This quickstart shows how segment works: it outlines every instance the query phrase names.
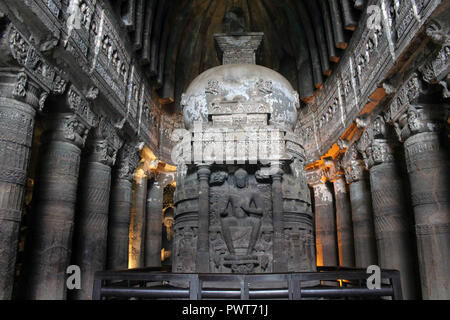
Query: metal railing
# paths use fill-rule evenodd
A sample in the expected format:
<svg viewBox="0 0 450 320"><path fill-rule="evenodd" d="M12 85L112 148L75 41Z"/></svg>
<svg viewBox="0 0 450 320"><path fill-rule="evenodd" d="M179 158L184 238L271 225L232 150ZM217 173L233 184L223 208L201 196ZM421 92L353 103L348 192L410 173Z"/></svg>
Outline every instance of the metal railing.
<svg viewBox="0 0 450 320"><path fill-rule="evenodd" d="M383 297L389 297L395 300L402 300L400 275L398 270L381 270L381 288L369 289L366 282L369 275L364 269L322 267L316 272L284 273L276 274L212 274L178 273L163 272L159 269L137 269L117 271L102 271L95 274L93 293L93 300L110 299L188 299L192 300L209 299L239 299L243 300L256 299L281 299L298 300L306 298L345 299L379 299Z"/></svg>

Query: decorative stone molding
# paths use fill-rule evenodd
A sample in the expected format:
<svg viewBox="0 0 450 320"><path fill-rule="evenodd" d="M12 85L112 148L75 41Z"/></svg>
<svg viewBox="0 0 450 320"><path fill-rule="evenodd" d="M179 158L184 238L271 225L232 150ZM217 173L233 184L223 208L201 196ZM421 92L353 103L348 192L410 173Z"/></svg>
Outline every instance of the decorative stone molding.
<svg viewBox="0 0 450 320"><path fill-rule="evenodd" d="M27 73L42 87L44 91L56 94L60 94L64 93L67 83L68 82L61 77L62 72L49 63L19 31L11 24L10 24L8 33L9 45L11 55L19 66L24 67Z"/></svg>

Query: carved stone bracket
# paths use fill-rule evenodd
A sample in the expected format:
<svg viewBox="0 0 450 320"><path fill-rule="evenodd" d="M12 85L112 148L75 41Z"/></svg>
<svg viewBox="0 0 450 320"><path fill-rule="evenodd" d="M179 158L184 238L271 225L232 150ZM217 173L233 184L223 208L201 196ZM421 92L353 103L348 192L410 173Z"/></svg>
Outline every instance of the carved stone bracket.
<svg viewBox="0 0 450 320"><path fill-rule="evenodd" d="M347 183L349 184L353 182L359 181L367 177L366 172L366 167L355 145L352 145L347 151L344 155L342 161L343 166L345 169L345 178Z"/></svg>
<svg viewBox="0 0 450 320"><path fill-rule="evenodd" d="M345 174L343 168L342 164L340 159L331 160L325 159L324 161L325 165L327 168L325 171L325 176L327 177L328 181L333 182L339 179L343 179Z"/></svg>
<svg viewBox="0 0 450 320"><path fill-rule="evenodd" d="M114 127L106 118L102 117L96 130L95 134L89 146L90 148L90 161L95 162L99 162L105 164L109 166L114 166L116 159L117 153L123 144L123 140L119 137Z"/></svg>
<svg viewBox="0 0 450 320"><path fill-rule="evenodd" d="M308 170L306 174L307 178L307 182L309 186L313 187L326 181L326 177L324 173L324 168L314 168L316 169Z"/></svg>
<svg viewBox="0 0 450 320"><path fill-rule="evenodd" d="M444 80L444 83L447 84L446 79L450 71L449 57L450 55L450 29L447 21L441 21L437 19L433 19L426 27L426 35L430 38L432 42L436 44L437 48L431 59L425 64L418 69L423 74L423 80L431 84L439 83ZM448 16L444 18L448 20Z"/></svg>

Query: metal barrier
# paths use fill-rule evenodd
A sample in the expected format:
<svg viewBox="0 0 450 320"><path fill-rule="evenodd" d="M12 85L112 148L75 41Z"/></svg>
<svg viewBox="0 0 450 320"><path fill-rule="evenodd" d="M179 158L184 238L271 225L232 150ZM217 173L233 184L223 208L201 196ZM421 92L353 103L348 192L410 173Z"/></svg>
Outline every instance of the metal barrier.
<svg viewBox="0 0 450 320"><path fill-rule="evenodd" d="M368 289L366 282L369 275L364 269L322 267L316 272L284 273L278 274L206 274L161 272L154 269L137 269L117 271L102 271L95 274L93 293L93 300L110 299L188 299L192 300L209 299L239 299L243 300L256 299L281 299L298 300L306 298L349 299L378 299L382 297L390 297L395 300L402 300L400 275L398 270L381 270L382 286L378 289ZM316 286L305 286L305 282L317 282ZM266 288L256 288L262 286L266 284ZM233 288L232 283L239 284ZM207 283L215 283L207 287Z"/></svg>

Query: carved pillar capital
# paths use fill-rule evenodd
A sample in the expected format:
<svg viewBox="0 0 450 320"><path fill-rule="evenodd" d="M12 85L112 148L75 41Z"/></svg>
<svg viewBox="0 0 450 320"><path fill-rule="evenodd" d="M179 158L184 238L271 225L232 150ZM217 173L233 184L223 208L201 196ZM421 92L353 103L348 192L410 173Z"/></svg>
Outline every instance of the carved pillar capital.
<svg viewBox="0 0 450 320"><path fill-rule="evenodd" d="M137 147L131 143L126 142L119 152L118 157L116 163L116 178L121 179L127 180L131 181L133 179L133 175L140 161L139 151Z"/></svg>
<svg viewBox="0 0 450 320"><path fill-rule="evenodd" d="M40 49L36 49L34 44L28 39L20 33L11 22L7 27L5 45L9 45L9 54L5 54L2 58L4 64L14 68L18 67L23 69L24 74L26 74L29 80L33 79L34 83L38 85L41 90L37 96L37 105L42 110L44 102L49 93L57 94L61 94L66 90L67 81L62 78L60 70L48 62L41 52L42 46Z"/></svg>
<svg viewBox="0 0 450 320"><path fill-rule="evenodd" d="M52 114L45 118L44 123L44 127L46 131L43 137L44 139L49 140L57 141L68 142L75 145L81 149L84 147L89 128L78 116L71 113L62 113L60 114Z"/></svg>
<svg viewBox="0 0 450 320"><path fill-rule="evenodd" d="M45 100L47 93L38 83L31 78L26 70L22 68L0 68L0 97L7 98L22 102L31 106L36 110L40 110L43 103L40 99Z"/></svg>
<svg viewBox="0 0 450 320"><path fill-rule="evenodd" d="M272 178L272 179L280 181L282 178L284 172L282 168L281 167L280 163L272 163L270 169L270 174Z"/></svg>
<svg viewBox="0 0 450 320"><path fill-rule="evenodd" d="M338 180L343 180L345 172L344 172L341 160L337 159L331 160L324 159L325 166L328 168L325 171L325 175L330 182L334 182Z"/></svg>
<svg viewBox="0 0 450 320"><path fill-rule="evenodd" d="M367 150L363 153L365 165L370 169L372 166L388 162L394 162L394 148L390 142L386 139L374 139L371 146L367 148Z"/></svg>
<svg viewBox="0 0 450 320"><path fill-rule="evenodd" d="M395 123L396 132L400 141L404 142L410 137L419 133L432 132L438 132L444 129L446 125L446 121L448 117L450 108L448 104L433 104L417 103L415 104L410 104L405 113L402 114Z"/></svg>
<svg viewBox="0 0 450 320"><path fill-rule="evenodd" d="M325 177L323 168L314 168L316 169L308 170L306 173L307 178L307 182L310 187L314 187L325 182L326 182L326 177Z"/></svg>
<svg viewBox="0 0 450 320"><path fill-rule="evenodd" d="M353 182L359 181L367 178L366 169L367 169L364 162L361 158L359 153L355 145L352 145L347 151L344 156L342 160L342 166L344 167L346 183L350 184Z"/></svg>
<svg viewBox="0 0 450 320"><path fill-rule="evenodd" d="M123 146L123 141L117 134L116 130L110 122L102 117L100 120L98 127L96 127L93 137L88 146L90 152L89 161L92 162L98 162L110 166L114 166L119 149Z"/></svg>
<svg viewBox="0 0 450 320"><path fill-rule="evenodd" d="M205 180L208 181L209 179L210 173L211 175L210 165L204 164L199 164L198 166L198 170L197 172L199 180L201 181Z"/></svg>

